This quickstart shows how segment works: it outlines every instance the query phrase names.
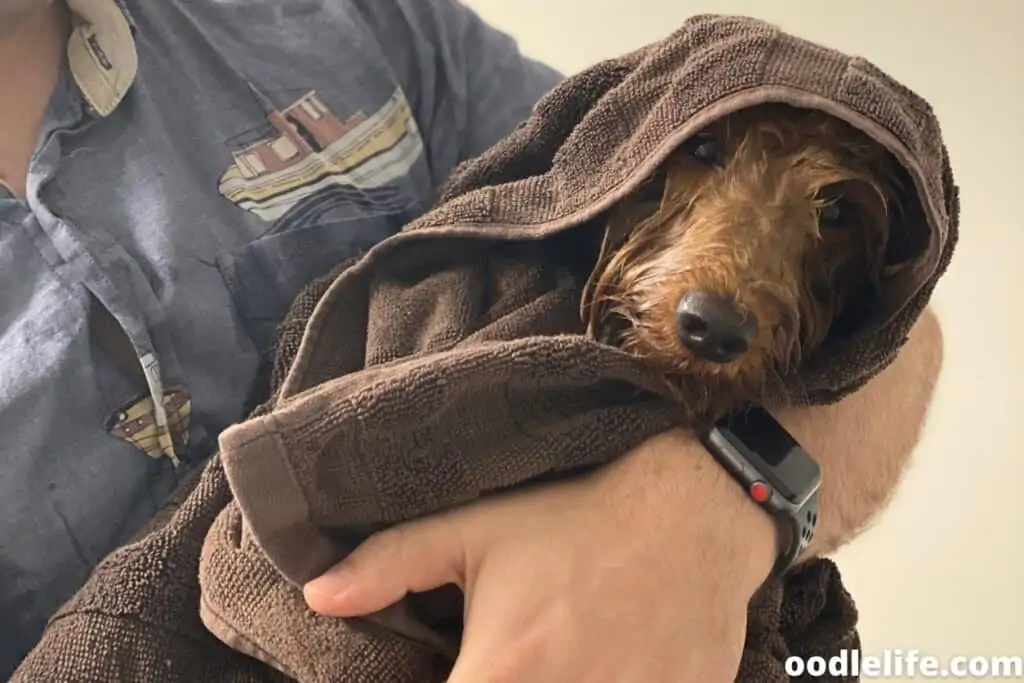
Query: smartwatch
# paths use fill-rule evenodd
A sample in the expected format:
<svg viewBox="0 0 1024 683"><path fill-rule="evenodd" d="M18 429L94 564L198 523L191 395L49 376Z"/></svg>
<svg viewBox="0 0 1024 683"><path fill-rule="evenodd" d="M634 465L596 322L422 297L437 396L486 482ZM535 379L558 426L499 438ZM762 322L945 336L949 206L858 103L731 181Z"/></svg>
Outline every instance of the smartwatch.
<svg viewBox="0 0 1024 683"><path fill-rule="evenodd" d="M821 479L820 468L791 435L761 406L748 406L717 421L700 436L704 446L723 467L738 481L750 498L768 511L779 525L783 545L769 578L781 578L795 563L813 537L818 516L818 495Z"/></svg>

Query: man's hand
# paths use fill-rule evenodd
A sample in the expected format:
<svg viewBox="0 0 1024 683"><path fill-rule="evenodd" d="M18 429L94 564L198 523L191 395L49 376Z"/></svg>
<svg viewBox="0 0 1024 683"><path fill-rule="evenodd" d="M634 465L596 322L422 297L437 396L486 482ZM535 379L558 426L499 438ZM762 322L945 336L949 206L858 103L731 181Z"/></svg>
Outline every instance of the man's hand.
<svg viewBox="0 0 1024 683"><path fill-rule="evenodd" d="M341 565L305 587L306 600L314 611L337 616L362 616L393 603L409 591L418 592L455 582L467 593L465 638L450 683L683 682L733 682L744 642L747 601L770 571L776 553L774 523L750 501L691 435L676 431L649 441L602 470L581 479L482 501L475 505L385 531L367 541ZM823 467L823 485L818 527L811 553L829 552L849 539L880 511L894 490L922 428L941 363L941 332L933 315L926 311L896 363L860 391L836 406L784 411L778 417Z"/></svg>
<svg viewBox="0 0 1024 683"><path fill-rule="evenodd" d="M768 574L775 556L775 532L769 517L748 500L691 436L674 432L649 441L622 460L582 479L512 494L382 532L364 543L340 566L304 587L307 601L314 610L332 616L362 616L394 603L409 591L420 592L449 583L458 584L466 594L465 637L449 683L521 682L730 683L735 679L744 642L747 602Z"/></svg>

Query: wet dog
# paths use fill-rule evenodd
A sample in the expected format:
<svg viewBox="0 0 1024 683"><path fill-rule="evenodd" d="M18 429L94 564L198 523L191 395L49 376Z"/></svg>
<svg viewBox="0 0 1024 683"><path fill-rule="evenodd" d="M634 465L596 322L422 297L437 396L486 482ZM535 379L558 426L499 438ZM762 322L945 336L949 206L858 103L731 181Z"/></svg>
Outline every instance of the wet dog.
<svg viewBox="0 0 1024 683"><path fill-rule="evenodd" d="M606 235L626 234L619 245L607 245L584 295L584 317L593 336L645 358L660 368L697 416L714 417L750 401L759 401L772 383L818 347L856 304L876 291L886 270L897 267L890 256L889 224L897 218L903 186L897 162L882 146L847 123L821 112L766 104L729 115L685 142L662 166L659 173L611 213Z"/></svg>

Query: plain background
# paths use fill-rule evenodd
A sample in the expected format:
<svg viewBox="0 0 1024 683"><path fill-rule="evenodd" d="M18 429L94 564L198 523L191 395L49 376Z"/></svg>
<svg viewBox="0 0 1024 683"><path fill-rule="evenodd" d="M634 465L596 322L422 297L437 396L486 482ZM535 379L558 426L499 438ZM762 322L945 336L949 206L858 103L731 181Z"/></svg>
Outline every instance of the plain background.
<svg viewBox="0 0 1024 683"><path fill-rule="evenodd" d="M938 285L933 304L945 334L945 360L934 403L912 467L893 503L874 527L835 557L860 610L864 655L899 648L947 659L956 656L1024 654L1024 496L1024 400L1024 304L1016 299L1024 290L1024 139L1024 0L865 0L841 2L802 0L467 0L485 19L516 37L523 51L569 74L667 35L691 15L705 12L739 14L770 20L790 33L867 58L928 99L939 116L962 197L961 240L947 276Z"/></svg>

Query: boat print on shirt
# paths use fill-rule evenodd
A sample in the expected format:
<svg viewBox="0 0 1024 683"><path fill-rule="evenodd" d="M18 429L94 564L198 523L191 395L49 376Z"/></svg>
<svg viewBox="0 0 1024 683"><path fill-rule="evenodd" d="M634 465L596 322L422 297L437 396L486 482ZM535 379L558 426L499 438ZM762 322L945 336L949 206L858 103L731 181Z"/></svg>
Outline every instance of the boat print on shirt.
<svg viewBox="0 0 1024 683"><path fill-rule="evenodd" d="M314 224L318 216L343 207L356 217L399 211L409 203L409 197L395 186L395 181L408 174L423 152L423 143L410 106L401 89L397 89L377 111L369 115L359 111L344 119L337 117L314 89L305 92L284 108L277 108L269 97L250 83L250 89L265 111L267 123L228 142L234 162L219 180L219 192L231 202L274 225L272 233Z"/></svg>

